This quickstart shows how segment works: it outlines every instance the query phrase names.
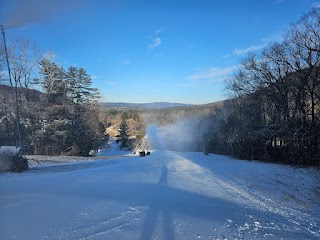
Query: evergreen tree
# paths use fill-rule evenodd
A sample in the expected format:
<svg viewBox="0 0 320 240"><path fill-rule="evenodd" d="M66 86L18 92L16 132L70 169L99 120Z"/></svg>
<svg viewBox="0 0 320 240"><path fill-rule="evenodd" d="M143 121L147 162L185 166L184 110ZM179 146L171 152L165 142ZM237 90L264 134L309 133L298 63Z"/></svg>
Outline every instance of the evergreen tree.
<svg viewBox="0 0 320 240"><path fill-rule="evenodd" d="M61 105L65 103L66 103L67 97L67 88L66 73L63 68L60 67L46 59L42 59L40 63L40 80L38 79L34 82L40 84L45 94L47 99L47 103L52 104L56 104Z"/></svg>
<svg viewBox="0 0 320 240"><path fill-rule="evenodd" d="M77 73L78 71L76 67L72 66L68 68L67 74L68 90L68 94L69 102L72 103L73 103L76 96L76 88L78 87L77 84Z"/></svg>
<svg viewBox="0 0 320 240"><path fill-rule="evenodd" d="M128 131L128 125L126 121L127 120L122 120L121 124L120 125L120 141L121 143L120 148L123 148L128 147L129 134Z"/></svg>
<svg viewBox="0 0 320 240"><path fill-rule="evenodd" d="M47 100L47 106L43 113L45 113L44 120L45 122L41 130L37 132L36 137L41 140L42 147L50 149L54 149L58 155L66 149L72 149L71 152L74 155L88 155L89 151L98 147L103 137L103 131L96 127L98 124L98 114L95 110L94 104L98 95L98 90L91 87L92 83L91 76L87 74L86 69L74 67L69 67L67 71L47 59L43 59L40 63L40 79L36 83L41 84Z"/></svg>
<svg viewBox="0 0 320 240"><path fill-rule="evenodd" d="M91 76L87 73L85 69L81 68L77 68L72 66L73 67L69 67L67 74L68 75L69 91L69 96L72 103L77 104L87 104L94 103L99 96L98 91L97 89L92 87L92 80Z"/></svg>

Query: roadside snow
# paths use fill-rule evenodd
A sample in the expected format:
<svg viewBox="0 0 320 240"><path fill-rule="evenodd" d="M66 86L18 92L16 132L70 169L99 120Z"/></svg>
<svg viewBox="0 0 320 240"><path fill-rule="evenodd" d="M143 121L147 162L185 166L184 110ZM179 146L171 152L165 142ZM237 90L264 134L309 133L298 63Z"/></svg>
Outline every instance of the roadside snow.
<svg viewBox="0 0 320 240"><path fill-rule="evenodd" d="M68 164L73 163L81 162L85 161L85 162L97 160L105 160L114 159L120 157L127 156L131 155L131 152L122 150L120 150L120 144L116 144L114 139L113 141L113 138L108 144L105 149L102 150L98 152L96 156L92 157L70 156L59 156L37 155L26 155L26 157L31 165L31 167L48 166L55 165L58 163Z"/></svg>
<svg viewBox="0 0 320 240"><path fill-rule="evenodd" d="M8 173L0 175L0 239L320 239L320 177L318 168L304 168L237 160L217 155L206 156L201 153L184 153L156 150L146 157L141 157L131 154L116 159L59 163L18 174ZM98 157L110 155L117 157L119 153L116 146L101 152Z"/></svg>

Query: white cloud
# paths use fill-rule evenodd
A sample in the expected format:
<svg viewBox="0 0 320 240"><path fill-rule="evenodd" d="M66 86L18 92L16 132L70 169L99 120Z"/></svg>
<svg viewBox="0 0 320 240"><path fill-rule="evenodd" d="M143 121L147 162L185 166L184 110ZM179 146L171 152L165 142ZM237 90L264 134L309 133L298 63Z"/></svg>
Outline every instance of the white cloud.
<svg viewBox="0 0 320 240"><path fill-rule="evenodd" d="M230 74L235 70L237 66L233 66L224 68L216 67L212 67L205 69L200 72L189 76L188 79L193 80L201 80L206 79L211 80L210 82L223 80L226 76Z"/></svg>
<svg viewBox="0 0 320 240"><path fill-rule="evenodd" d="M267 45L265 44L261 45L257 45L251 46L245 49L235 49L234 52L235 55L242 55L252 51L255 51L263 48Z"/></svg>
<svg viewBox="0 0 320 240"><path fill-rule="evenodd" d="M148 49L151 50L157 47L161 44L161 40L158 36L158 38L153 39L152 44L151 42L148 46Z"/></svg>

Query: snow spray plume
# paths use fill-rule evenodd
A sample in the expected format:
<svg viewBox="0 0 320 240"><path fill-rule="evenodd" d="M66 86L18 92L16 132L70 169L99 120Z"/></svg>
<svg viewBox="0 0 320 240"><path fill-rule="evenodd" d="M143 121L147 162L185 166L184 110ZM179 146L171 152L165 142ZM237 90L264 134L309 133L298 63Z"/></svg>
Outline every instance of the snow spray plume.
<svg viewBox="0 0 320 240"><path fill-rule="evenodd" d="M158 129L157 125L153 124L148 124L146 128L146 137L148 138L149 144L151 148L156 149L162 148L159 140L158 133Z"/></svg>
<svg viewBox="0 0 320 240"><path fill-rule="evenodd" d="M85 1L83 0L14 0L7 4L8 10L4 13L5 17L5 28L13 28L20 27L28 23L45 21L49 19L61 10L69 8L73 10L82 3Z"/></svg>
<svg viewBox="0 0 320 240"><path fill-rule="evenodd" d="M187 119L179 120L174 123L159 127L154 124L149 124L146 129L147 137L149 138L149 142L152 148L157 149L162 149L178 151L202 151L201 140L204 132L204 128L200 126L201 121L197 118L189 118Z"/></svg>

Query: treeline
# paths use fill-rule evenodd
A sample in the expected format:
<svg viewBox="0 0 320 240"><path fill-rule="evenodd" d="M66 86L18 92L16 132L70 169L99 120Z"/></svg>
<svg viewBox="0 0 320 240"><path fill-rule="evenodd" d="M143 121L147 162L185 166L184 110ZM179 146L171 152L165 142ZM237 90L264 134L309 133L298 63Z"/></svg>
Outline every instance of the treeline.
<svg viewBox="0 0 320 240"><path fill-rule="evenodd" d="M182 119L194 118L196 115L198 119L199 118L203 118L209 115L213 112L215 108L220 107L224 103L220 102L213 103L201 105L184 106L174 107L159 109L155 109L143 110L139 111L140 117L144 120L146 124L151 123L160 126L168 125L169 124L173 124Z"/></svg>
<svg viewBox="0 0 320 240"><path fill-rule="evenodd" d="M58 155L62 154L77 155L88 155L89 151L96 148L103 143L105 129L103 125L99 120L99 110L96 103L99 96L98 90L92 87L92 79L85 69L71 66L67 70L55 63L48 55L43 57L38 52L35 47L28 42L24 41L18 41L10 44L9 53L9 59L11 71L11 79L7 73L5 64L2 64L5 57L4 52L0 51L0 65L1 69L0 80L1 87L0 104L0 145L23 145L25 153L32 154L43 154ZM31 88L41 89L41 91L32 90Z"/></svg>
<svg viewBox="0 0 320 240"><path fill-rule="evenodd" d="M237 157L247 159L259 159L269 161L296 164L312 165L319 164L320 156L320 34L320 8L314 8L300 19L297 23L293 24L285 31L283 41L271 43L259 53L251 53L241 62L237 72L227 81L228 89L232 91L235 97L232 104L220 110L220 114L205 119L210 123L210 131L205 136L206 147L211 151L226 154L231 154Z"/></svg>

